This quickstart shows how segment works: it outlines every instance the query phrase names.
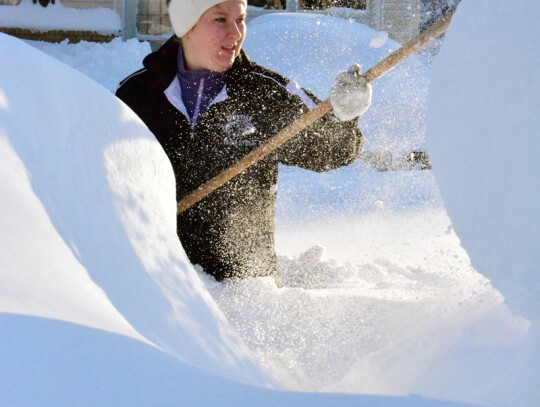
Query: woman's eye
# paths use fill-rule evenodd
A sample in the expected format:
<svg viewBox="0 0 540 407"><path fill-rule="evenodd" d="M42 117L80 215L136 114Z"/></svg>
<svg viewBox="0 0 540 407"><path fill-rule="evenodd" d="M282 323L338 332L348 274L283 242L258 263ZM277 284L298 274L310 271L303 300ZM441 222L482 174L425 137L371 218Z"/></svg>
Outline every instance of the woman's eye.
<svg viewBox="0 0 540 407"><path fill-rule="evenodd" d="M226 21L226 19L222 17L220 18L216 18L215 20L216 22L220 22L221 23Z"/></svg>

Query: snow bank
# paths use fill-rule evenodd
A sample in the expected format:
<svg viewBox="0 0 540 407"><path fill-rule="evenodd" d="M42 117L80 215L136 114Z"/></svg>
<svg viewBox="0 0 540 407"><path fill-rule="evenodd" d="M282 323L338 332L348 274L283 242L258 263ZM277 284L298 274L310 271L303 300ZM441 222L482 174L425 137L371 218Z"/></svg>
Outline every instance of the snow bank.
<svg viewBox="0 0 540 407"><path fill-rule="evenodd" d="M0 27L9 28L25 28L35 30L47 31L54 30L82 30L95 31L104 34L118 33L121 28L121 20L117 13L113 10L105 8L89 9L79 9L64 7L59 0L53 5L47 7L43 7L38 4L34 4L29 0L23 0L19 5L15 6L0 5Z"/></svg>
<svg viewBox="0 0 540 407"><path fill-rule="evenodd" d="M377 31L356 22L328 16L304 13L271 13L250 21L244 47L251 58L262 65L279 72L296 81L302 86L312 91L321 99L327 98L334 79L338 71L347 69L353 62L360 63L364 72L401 46L400 44L388 38L387 33ZM366 137L366 150L390 150L398 156L416 150L423 150L425 131L425 102L427 95L428 70L415 56L407 60L383 77L373 83L373 103L369 110L360 120L360 127Z"/></svg>
<svg viewBox="0 0 540 407"><path fill-rule="evenodd" d="M442 48L434 62L429 117L429 152L433 162L434 172L454 227L475 268L488 277L504 296L511 310L529 319L533 323L529 335L513 345L496 377L490 379L495 389L482 400L492 405L537 406L540 399L540 370L537 363L540 350L540 255L538 234L540 230L540 168L538 157L540 146L538 135L540 127L540 77L538 73L540 32L538 24L540 13L537 2L530 0L515 2L478 0L462 2L455 16ZM493 338L505 337L506 329L495 323L492 334ZM475 378L479 382L486 380L486 373Z"/></svg>
<svg viewBox="0 0 540 407"><path fill-rule="evenodd" d="M540 34L537 22L540 15L536 2L528 1L507 5L503 2L476 1L463 5L455 19L442 49L434 64L429 123L433 137L430 143L430 152L435 161L434 172L455 227L475 266L491 279L496 287L503 291L508 302L514 310L529 318L540 319L540 281L538 277L540 258L538 234L540 230L540 167L538 163L540 118L540 76L537 68L540 62L540 55L537 48ZM482 18L482 32L478 31L476 22ZM462 52L465 47L475 52Z"/></svg>
<svg viewBox="0 0 540 407"><path fill-rule="evenodd" d="M125 335L150 342L183 361L216 374L253 384L268 384L266 377L254 363L250 354L210 297L189 263L176 237L174 179L170 164L160 145L136 116L108 91L79 73L15 39L1 34L0 51L0 141L2 149L2 212L8 215L2 217L0 267L0 311L62 320Z"/></svg>

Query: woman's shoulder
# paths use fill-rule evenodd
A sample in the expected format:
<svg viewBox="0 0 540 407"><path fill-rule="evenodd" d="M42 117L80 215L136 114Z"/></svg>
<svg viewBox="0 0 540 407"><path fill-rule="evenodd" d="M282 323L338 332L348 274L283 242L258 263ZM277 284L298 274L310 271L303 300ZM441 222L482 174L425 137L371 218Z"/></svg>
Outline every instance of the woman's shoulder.
<svg viewBox="0 0 540 407"><path fill-rule="evenodd" d="M148 70L147 68L143 68L134 72L125 78L119 83L118 88L125 86L128 82L133 83L135 83L143 79Z"/></svg>
<svg viewBox="0 0 540 407"><path fill-rule="evenodd" d="M291 81L291 80L277 72L257 64L253 62L252 67L249 73L254 79L259 81L266 82L272 85L272 84L280 86L286 88Z"/></svg>
<svg viewBox="0 0 540 407"><path fill-rule="evenodd" d="M252 68L249 73L250 77L250 81L255 87L259 88L266 86L278 88L285 97L292 98L298 97L308 108L313 109L320 101L310 92L300 86L296 81L285 76L277 72L252 62Z"/></svg>
<svg viewBox="0 0 540 407"><path fill-rule="evenodd" d="M143 60L143 68L133 73L121 81L118 88L136 88L134 89L146 88L162 90L166 89L172 81L176 73L176 64L178 53L179 39L174 36L157 50L147 55Z"/></svg>

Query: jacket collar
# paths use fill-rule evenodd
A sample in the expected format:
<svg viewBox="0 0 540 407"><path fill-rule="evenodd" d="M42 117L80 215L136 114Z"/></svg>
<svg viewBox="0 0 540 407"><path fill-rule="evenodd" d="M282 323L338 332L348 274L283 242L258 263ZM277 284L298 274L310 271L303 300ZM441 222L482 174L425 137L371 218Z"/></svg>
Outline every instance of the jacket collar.
<svg viewBox="0 0 540 407"><path fill-rule="evenodd" d="M172 83L177 71L177 60L179 49L182 40L175 35L168 40L156 51L145 57L142 64L151 72L155 82L158 87L165 89ZM226 73L226 81L227 85L231 85L238 80L242 76L248 73L252 70L254 65L249 59L243 48L231 67Z"/></svg>

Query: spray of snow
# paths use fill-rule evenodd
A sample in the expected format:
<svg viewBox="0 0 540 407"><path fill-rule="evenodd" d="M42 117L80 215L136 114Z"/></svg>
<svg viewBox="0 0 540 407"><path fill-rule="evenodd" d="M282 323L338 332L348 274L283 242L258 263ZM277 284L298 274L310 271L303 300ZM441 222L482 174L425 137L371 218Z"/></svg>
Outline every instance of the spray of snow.
<svg viewBox="0 0 540 407"><path fill-rule="evenodd" d="M382 31L375 37L370 41L369 46L373 48L379 48L385 45L389 37L388 33L383 31Z"/></svg>
<svg viewBox="0 0 540 407"><path fill-rule="evenodd" d="M372 42L381 43L381 33L364 25L335 17L302 13L275 13L256 18L249 23L249 31L244 44L248 54L255 62L277 71L294 80L317 95L321 100L328 97L333 81L339 71L346 70L354 63L360 64L364 72L388 55L399 48L400 44L388 38L380 47L375 48L370 45ZM426 99L428 70L418 58L412 56L386 75L372 84L374 97L370 109L360 118L359 123L366 140L365 150L388 150L397 155L401 155L424 148Z"/></svg>

